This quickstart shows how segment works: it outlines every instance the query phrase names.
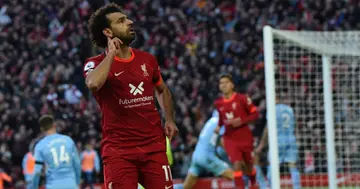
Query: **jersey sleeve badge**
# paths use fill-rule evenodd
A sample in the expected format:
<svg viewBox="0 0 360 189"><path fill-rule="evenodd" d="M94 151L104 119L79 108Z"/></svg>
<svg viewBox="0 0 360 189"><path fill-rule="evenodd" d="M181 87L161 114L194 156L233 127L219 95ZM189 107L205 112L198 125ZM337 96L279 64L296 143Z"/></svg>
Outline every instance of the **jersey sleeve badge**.
<svg viewBox="0 0 360 189"><path fill-rule="evenodd" d="M90 61L86 63L84 67L84 71L85 75L89 75L87 74L94 70L95 66L95 62L91 61Z"/></svg>

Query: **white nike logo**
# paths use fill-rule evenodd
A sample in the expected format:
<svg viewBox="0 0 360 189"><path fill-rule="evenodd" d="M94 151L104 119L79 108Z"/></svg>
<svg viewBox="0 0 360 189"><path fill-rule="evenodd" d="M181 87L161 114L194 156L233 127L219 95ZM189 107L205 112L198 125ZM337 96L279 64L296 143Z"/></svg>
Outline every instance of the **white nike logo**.
<svg viewBox="0 0 360 189"><path fill-rule="evenodd" d="M171 186L165 186L165 189L171 189L173 187Z"/></svg>
<svg viewBox="0 0 360 189"><path fill-rule="evenodd" d="M124 71L122 71L114 74L116 77L122 74Z"/></svg>

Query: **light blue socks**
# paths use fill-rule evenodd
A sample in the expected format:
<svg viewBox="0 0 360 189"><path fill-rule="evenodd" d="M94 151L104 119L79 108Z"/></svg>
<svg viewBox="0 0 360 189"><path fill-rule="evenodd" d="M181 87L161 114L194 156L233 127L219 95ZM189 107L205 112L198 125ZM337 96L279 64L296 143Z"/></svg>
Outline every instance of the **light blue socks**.
<svg viewBox="0 0 360 189"><path fill-rule="evenodd" d="M289 167L292 181L293 185L293 188L296 189L301 189L300 173L298 169L295 167Z"/></svg>
<svg viewBox="0 0 360 189"><path fill-rule="evenodd" d="M259 165L255 165L256 171L256 178L257 182L259 185L260 189L267 189L267 183L262 171L261 167Z"/></svg>
<svg viewBox="0 0 360 189"><path fill-rule="evenodd" d="M183 189L183 187L184 189L183 184L174 184L173 188L176 189Z"/></svg>

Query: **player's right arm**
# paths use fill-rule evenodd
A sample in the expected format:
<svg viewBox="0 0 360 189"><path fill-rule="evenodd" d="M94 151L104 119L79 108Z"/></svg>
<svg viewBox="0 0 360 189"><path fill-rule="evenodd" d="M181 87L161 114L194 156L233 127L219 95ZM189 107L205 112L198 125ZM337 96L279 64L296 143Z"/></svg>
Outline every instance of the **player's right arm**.
<svg viewBox="0 0 360 189"><path fill-rule="evenodd" d="M219 109L217 108L216 109L219 113L218 125L216 127L210 141L211 145L216 146L219 135L220 129L223 124L222 114L221 116ZM215 102L215 107L217 107L217 103Z"/></svg>
<svg viewBox="0 0 360 189"><path fill-rule="evenodd" d="M217 142L218 140L221 127L219 124L218 124L215 129L210 141L210 143L214 146L218 145L217 144Z"/></svg>
<svg viewBox="0 0 360 189"><path fill-rule="evenodd" d="M32 180L32 188L38 188L39 183L42 169L44 164L44 159L41 152L42 150L41 144L39 142L35 147L34 153L35 163L35 167L34 174Z"/></svg>
<svg viewBox="0 0 360 189"><path fill-rule="evenodd" d="M112 64L118 48L120 48L120 44L122 44L121 40L117 38L113 38L113 39L108 38L108 48L109 50L106 56L96 68L95 67L94 62L89 62L85 64L85 68L84 69L86 76L85 82L87 87L93 92L97 91L103 86L106 81Z"/></svg>

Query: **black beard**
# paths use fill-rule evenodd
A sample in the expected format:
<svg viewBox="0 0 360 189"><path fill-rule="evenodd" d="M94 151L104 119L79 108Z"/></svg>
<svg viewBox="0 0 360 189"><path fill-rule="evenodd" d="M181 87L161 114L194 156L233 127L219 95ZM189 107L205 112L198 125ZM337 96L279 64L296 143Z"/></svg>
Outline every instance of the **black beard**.
<svg viewBox="0 0 360 189"><path fill-rule="evenodd" d="M127 35L129 36L123 36L118 38L123 42L124 45L128 46L135 40L135 36L137 35L130 36L132 35Z"/></svg>

